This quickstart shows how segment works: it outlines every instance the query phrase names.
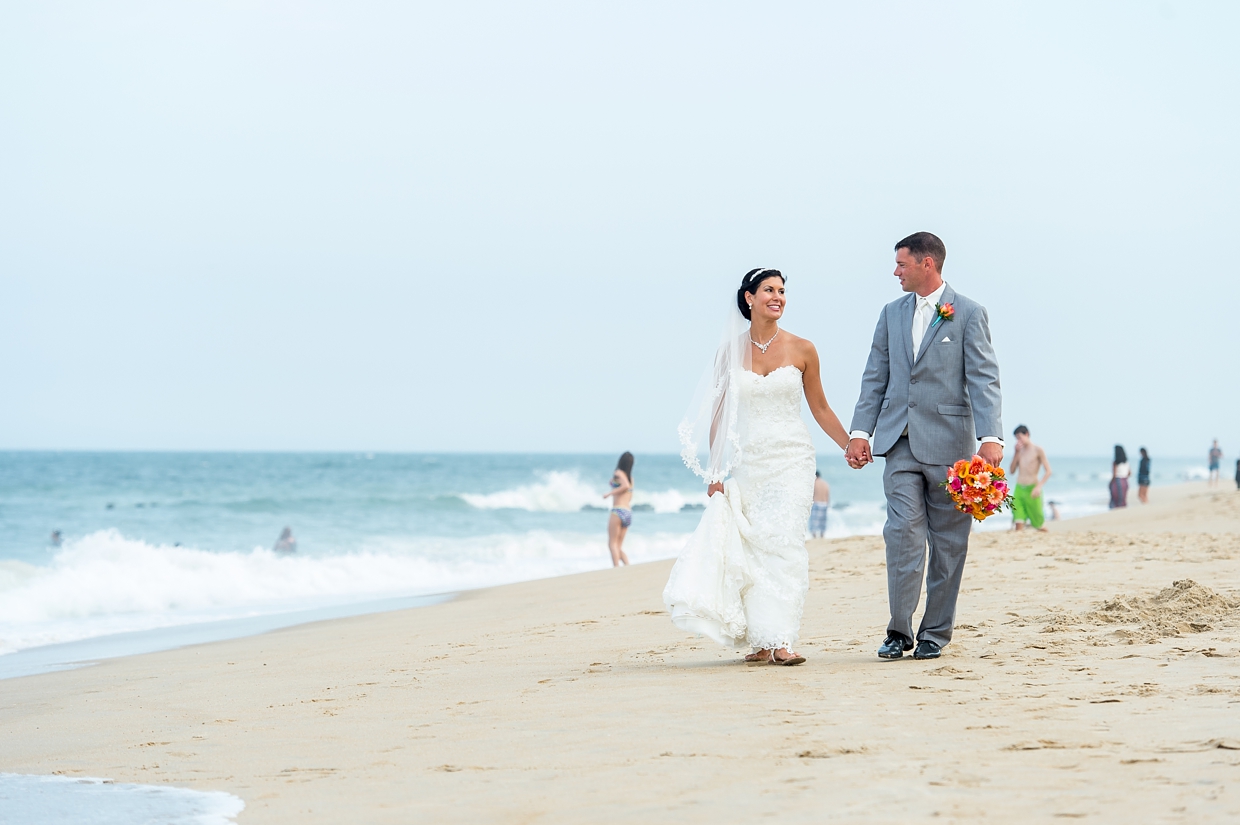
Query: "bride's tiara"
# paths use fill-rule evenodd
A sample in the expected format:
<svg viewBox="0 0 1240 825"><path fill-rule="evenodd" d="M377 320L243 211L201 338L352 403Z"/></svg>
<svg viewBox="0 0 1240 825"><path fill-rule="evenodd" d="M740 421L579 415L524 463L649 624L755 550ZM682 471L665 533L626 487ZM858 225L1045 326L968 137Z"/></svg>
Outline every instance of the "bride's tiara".
<svg viewBox="0 0 1240 825"><path fill-rule="evenodd" d="M756 282L762 274L769 271L776 272L779 271L769 268L757 268L743 279L743 284L751 284ZM780 277L783 277L781 272Z"/></svg>

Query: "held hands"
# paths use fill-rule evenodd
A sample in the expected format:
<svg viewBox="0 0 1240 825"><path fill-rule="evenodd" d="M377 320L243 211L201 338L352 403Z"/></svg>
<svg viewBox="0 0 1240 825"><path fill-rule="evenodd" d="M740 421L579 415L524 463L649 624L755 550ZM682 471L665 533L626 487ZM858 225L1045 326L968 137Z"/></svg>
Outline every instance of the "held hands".
<svg viewBox="0 0 1240 825"><path fill-rule="evenodd" d="M720 482L716 482L709 485L708 490L708 498L713 496L717 492L722 493L724 490L724 485Z"/></svg>
<svg viewBox="0 0 1240 825"><path fill-rule="evenodd" d="M860 438L850 439L845 452L845 461L854 469L862 469L866 464L873 463L873 458L870 449L870 445L867 439Z"/></svg>
<svg viewBox="0 0 1240 825"><path fill-rule="evenodd" d="M997 467L1001 465L1003 456L1003 447L997 443L993 442L981 443L977 454L985 461L990 464Z"/></svg>

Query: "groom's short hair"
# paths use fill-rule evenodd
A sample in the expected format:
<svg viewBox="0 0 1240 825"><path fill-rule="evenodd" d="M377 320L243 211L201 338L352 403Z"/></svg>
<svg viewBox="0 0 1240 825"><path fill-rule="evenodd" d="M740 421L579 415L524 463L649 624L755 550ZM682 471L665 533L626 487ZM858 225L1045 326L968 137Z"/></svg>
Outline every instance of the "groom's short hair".
<svg viewBox="0 0 1240 825"><path fill-rule="evenodd" d="M944 266L946 254L945 246L941 239L929 232L917 232L897 242L894 248L897 252L902 248L908 249L909 253L918 263L926 257L932 258L938 271L942 272Z"/></svg>

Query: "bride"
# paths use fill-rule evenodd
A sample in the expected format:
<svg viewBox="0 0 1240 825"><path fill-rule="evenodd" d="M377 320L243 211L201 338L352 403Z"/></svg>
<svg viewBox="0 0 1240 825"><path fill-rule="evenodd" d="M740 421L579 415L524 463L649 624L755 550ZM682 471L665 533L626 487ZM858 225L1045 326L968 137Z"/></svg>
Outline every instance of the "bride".
<svg viewBox="0 0 1240 825"><path fill-rule="evenodd" d="M849 437L825 398L820 378L818 357L814 344L779 328L786 307L785 278L777 269L758 268L744 275L720 346L680 430L682 456L689 468L707 481L710 500L699 525L678 558L663 594L674 623L684 630L706 635L722 644L753 649L744 660L794 666L806 660L794 652L808 586L808 557L804 540L812 499L816 457L810 434L800 415L803 396L816 422L842 450Z"/></svg>

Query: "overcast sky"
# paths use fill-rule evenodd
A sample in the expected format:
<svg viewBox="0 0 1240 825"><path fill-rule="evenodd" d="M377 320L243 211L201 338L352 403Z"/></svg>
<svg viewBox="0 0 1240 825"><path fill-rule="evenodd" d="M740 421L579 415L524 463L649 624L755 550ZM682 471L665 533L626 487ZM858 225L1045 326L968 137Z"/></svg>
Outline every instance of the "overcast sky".
<svg viewBox="0 0 1240 825"><path fill-rule="evenodd" d="M929 229L946 240L948 283L988 307L1003 380L1005 429L1024 422L1054 454L1103 455L1116 440L1166 455L1202 455L1215 435L1233 459L1240 450L1236 275L1240 5L1228 2L1000 3L369 3L351 2L15 3L0 4L0 448L675 451L675 431L742 273L755 266L779 267L790 277L786 327L818 345L829 399L847 426L880 306L898 296L891 244L910 232Z"/></svg>

